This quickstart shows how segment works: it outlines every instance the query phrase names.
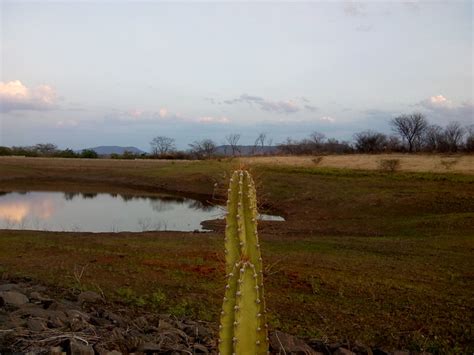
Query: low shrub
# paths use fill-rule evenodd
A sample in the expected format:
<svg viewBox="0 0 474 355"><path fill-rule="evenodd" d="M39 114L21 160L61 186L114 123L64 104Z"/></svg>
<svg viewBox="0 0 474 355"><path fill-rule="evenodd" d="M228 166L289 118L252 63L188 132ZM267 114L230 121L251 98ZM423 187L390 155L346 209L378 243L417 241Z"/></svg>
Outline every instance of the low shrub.
<svg viewBox="0 0 474 355"><path fill-rule="evenodd" d="M400 160L398 159L383 159L379 161L379 169L384 172L388 172L392 173L396 171L400 168Z"/></svg>

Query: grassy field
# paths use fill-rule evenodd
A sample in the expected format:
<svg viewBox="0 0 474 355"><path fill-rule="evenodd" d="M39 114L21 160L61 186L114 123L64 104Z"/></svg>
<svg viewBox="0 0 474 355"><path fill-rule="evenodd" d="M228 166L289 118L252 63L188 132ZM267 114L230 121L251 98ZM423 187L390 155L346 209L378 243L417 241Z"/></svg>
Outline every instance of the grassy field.
<svg viewBox="0 0 474 355"><path fill-rule="evenodd" d="M474 179L470 157L457 157L461 171L429 169L429 161L416 170L385 173L365 165L323 165L324 160L338 157L325 157L317 165L308 158L290 158L270 164L266 158L199 162L87 160L8 158L0 159L0 190L35 190L137 192L168 190L203 197L218 203L225 199L227 179L231 170L242 165L249 167L256 179L261 208L279 211L287 221L261 223L262 252L266 268L265 281L271 327L302 336L332 341L346 339L373 346L456 353L473 351L474 297ZM71 288L100 290L109 298L136 307L217 321L225 282L223 275L223 224L217 221L211 233L152 232L142 233L62 233L23 231L0 231L0 267L4 274L27 276L48 284ZM352 156L339 158L346 161L357 160ZM431 156L412 159L436 159Z"/></svg>
<svg viewBox="0 0 474 355"><path fill-rule="evenodd" d="M380 169L381 162L385 160L399 160L399 165L398 170L408 172L455 173L470 174L474 174L474 155L442 155L436 154L424 155L402 154L353 154L349 155L323 155L319 156L279 157L255 157L241 159L249 164L262 164L305 167L310 167L341 168L363 170L376 170Z"/></svg>

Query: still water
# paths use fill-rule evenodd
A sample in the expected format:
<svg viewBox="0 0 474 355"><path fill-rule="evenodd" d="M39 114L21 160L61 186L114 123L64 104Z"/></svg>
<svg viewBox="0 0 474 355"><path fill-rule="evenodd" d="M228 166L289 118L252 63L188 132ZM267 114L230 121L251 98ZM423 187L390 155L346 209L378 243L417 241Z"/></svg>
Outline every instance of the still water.
<svg viewBox="0 0 474 355"><path fill-rule="evenodd" d="M176 231L185 231L204 230L201 225L201 221L222 218L225 212L222 207L209 204L196 200L169 195L149 196L126 195L103 193L80 193L28 191L30 192L0 192L0 229L12 229L58 231L87 232L111 232L128 231L135 232L163 230ZM261 214L259 219L268 220L284 221L281 217Z"/></svg>

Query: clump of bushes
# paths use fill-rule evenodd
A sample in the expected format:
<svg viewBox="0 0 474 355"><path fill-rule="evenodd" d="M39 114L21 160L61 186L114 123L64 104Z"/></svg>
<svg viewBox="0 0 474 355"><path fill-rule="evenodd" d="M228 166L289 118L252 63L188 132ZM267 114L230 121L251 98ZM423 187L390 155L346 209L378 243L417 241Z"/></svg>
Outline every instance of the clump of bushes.
<svg viewBox="0 0 474 355"><path fill-rule="evenodd" d="M384 172L394 173L395 171L399 170L400 166L400 160L398 159L383 159L379 161L379 169Z"/></svg>

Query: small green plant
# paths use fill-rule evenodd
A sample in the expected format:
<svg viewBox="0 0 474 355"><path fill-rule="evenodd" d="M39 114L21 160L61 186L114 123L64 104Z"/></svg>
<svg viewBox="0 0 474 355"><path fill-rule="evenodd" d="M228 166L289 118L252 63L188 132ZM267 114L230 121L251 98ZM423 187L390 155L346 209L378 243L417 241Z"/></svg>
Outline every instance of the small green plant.
<svg viewBox="0 0 474 355"><path fill-rule="evenodd" d="M130 288L118 288L116 292L123 302L127 303L131 303L131 301L135 298L135 294L133 290Z"/></svg>
<svg viewBox="0 0 474 355"><path fill-rule="evenodd" d="M158 290L154 292L149 296L149 302L152 307L156 309L161 308L163 305L164 301L166 301L166 295L160 290Z"/></svg>
<svg viewBox="0 0 474 355"><path fill-rule="evenodd" d="M119 288L116 292L119 297L125 304L141 307L145 306L147 302L146 302L145 298L141 296L137 296L134 291L130 288Z"/></svg>
<svg viewBox="0 0 474 355"><path fill-rule="evenodd" d="M400 160L398 159L383 159L379 161L379 169L384 172L388 172L393 173L399 169L400 167Z"/></svg>
<svg viewBox="0 0 474 355"><path fill-rule="evenodd" d="M221 316L219 339L219 351L221 355L240 354L266 354L268 350L268 336L263 288L263 270L257 231L257 212L255 184L247 171L239 170L234 172L231 178L228 193L225 241L226 273L228 280L225 291Z"/></svg>
<svg viewBox="0 0 474 355"><path fill-rule="evenodd" d="M183 317L191 315L192 311L191 306L186 300L184 300L179 303L173 306L169 307L168 312L172 315L176 317Z"/></svg>

